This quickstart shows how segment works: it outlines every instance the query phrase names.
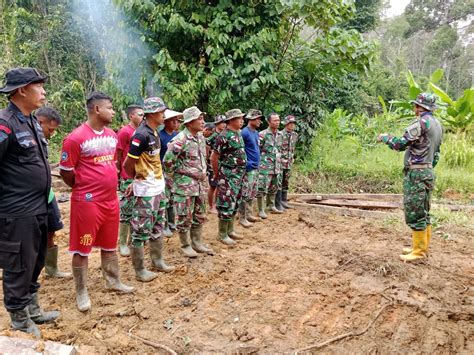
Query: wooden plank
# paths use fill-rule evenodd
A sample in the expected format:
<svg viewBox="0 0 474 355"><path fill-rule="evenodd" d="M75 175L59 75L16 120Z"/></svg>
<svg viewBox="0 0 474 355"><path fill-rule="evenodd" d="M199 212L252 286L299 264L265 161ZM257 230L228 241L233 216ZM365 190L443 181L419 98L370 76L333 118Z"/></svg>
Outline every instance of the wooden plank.
<svg viewBox="0 0 474 355"><path fill-rule="evenodd" d="M68 355L72 355L76 354L76 349L72 346L66 345L59 343L47 341L39 340L34 340L4 336L0 336L0 352L3 354L36 354L40 353L47 354Z"/></svg>
<svg viewBox="0 0 474 355"><path fill-rule="evenodd" d="M393 202L383 201L356 200L338 199L324 199L322 200L306 200L303 202L307 203L323 205L342 207L348 207L364 209L397 209L401 207L401 204Z"/></svg>
<svg viewBox="0 0 474 355"><path fill-rule="evenodd" d="M338 207L322 205L315 204L311 204L295 202L290 202L289 204L299 209L310 209L321 210L319 211L345 216L365 217L372 218L388 218L392 217L399 218L400 214L399 213L387 212L364 210L354 208Z"/></svg>
<svg viewBox="0 0 474 355"><path fill-rule="evenodd" d="M331 194L309 193L304 193L302 194L288 194L288 198L293 199L297 199L316 198L319 196L324 199L342 199L363 200L377 200L386 201L401 202L403 194L341 194Z"/></svg>

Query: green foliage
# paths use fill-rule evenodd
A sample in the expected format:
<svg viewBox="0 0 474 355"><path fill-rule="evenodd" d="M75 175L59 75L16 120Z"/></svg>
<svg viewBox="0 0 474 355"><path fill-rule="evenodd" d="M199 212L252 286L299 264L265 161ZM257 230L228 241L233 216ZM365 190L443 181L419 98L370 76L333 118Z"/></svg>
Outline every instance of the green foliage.
<svg viewBox="0 0 474 355"><path fill-rule="evenodd" d="M467 138L466 134L449 135L443 147L442 154L442 159L445 160L447 166L451 168L462 167L467 167L474 164L474 142L472 138Z"/></svg>

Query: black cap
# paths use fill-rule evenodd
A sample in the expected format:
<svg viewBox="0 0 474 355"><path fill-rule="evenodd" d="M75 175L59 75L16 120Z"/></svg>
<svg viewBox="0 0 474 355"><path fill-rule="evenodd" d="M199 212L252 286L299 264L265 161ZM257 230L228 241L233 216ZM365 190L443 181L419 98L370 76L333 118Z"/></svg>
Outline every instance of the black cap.
<svg viewBox="0 0 474 355"><path fill-rule="evenodd" d="M29 84L39 82L43 82L47 80L47 76L40 74L37 69L33 68L13 68L8 71L5 76L5 83L4 87L0 88L0 93L9 93L17 89L25 86Z"/></svg>

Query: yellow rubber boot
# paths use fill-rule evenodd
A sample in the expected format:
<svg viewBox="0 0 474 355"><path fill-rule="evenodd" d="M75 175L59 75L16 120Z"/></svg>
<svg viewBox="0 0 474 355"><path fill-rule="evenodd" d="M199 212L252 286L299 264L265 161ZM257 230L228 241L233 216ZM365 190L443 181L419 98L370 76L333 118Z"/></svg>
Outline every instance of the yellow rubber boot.
<svg viewBox="0 0 474 355"><path fill-rule="evenodd" d="M419 231L414 230L412 233L413 246L413 250L410 254L404 255L400 255L400 259L404 261L409 261L407 262L414 261L420 259L425 258L427 235L427 230Z"/></svg>
<svg viewBox="0 0 474 355"><path fill-rule="evenodd" d="M431 238L432 232L432 227L431 225L427 225L427 229L426 230L427 234L426 241L426 248L425 253L428 253L429 246ZM404 255L409 254L413 251L413 247L411 248L403 248L402 253Z"/></svg>

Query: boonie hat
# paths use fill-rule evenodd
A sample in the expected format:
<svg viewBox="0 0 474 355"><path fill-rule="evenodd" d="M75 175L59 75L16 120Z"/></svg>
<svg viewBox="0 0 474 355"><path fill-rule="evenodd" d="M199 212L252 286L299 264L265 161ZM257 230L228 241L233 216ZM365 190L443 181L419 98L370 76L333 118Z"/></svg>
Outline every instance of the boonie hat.
<svg viewBox="0 0 474 355"><path fill-rule="evenodd" d="M5 85L0 89L0 93L9 93L17 89L25 86L32 83L45 82L48 76L40 74L38 70L34 68L24 67L10 69L5 75Z"/></svg>
<svg viewBox="0 0 474 355"><path fill-rule="evenodd" d="M296 117L293 115L289 115L287 116L286 116L283 122L284 125L288 125L287 124L296 122Z"/></svg>
<svg viewBox="0 0 474 355"><path fill-rule="evenodd" d="M411 104L414 104L422 107L430 111L432 111L436 109L437 108L436 103L436 96L430 93L420 93L415 100L410 101Z"/></svg>
<svg viewBox="0 0 474 355"><path fill-rule="evenodd" d="M244 117L245 116L240 109L231 109L225 113L226 118L225 121L229 121L235 118L242 117Z"/></svg>
<svg viewBox="0 0 474 355"><path fill-rule="evenodd" d="M167 108L164 102L161 98L157 97L151 97L144 100L144 102L143 109L145 114L160 112L161 112L167 109Z"/></svg>
<svg viewBox="0 0 474 355"><path fill-rule="evenodd" d="M182 119L183 113L181 112L176 111L168 109L166 109L164 113L164 119L165 121L169 119L174 118Z"/></svg>
<svg viewBox="0 0 474 355"><path fill-rule="evenodd" d="M249 120L251 120L263 117L263 115L261 111L256 109L250 109L245 117L246 118Z"/></svg>
<svg viewBox="0 0 474 355"><path fill-rule="evenodd" d="M226 121L226 116L222 114L219 114L215 116L214 121L215 124L218 124L222 122Z"/></svg>
<svg viewBox="0 0 474 355"><path fill-rule="evenodd" d="M203 113L200 109L195 106L191 106L193 107L188 108L183 111L183 119L184 117L183 124L184 124L188 123L194 120L199 118Z"/></svg>

